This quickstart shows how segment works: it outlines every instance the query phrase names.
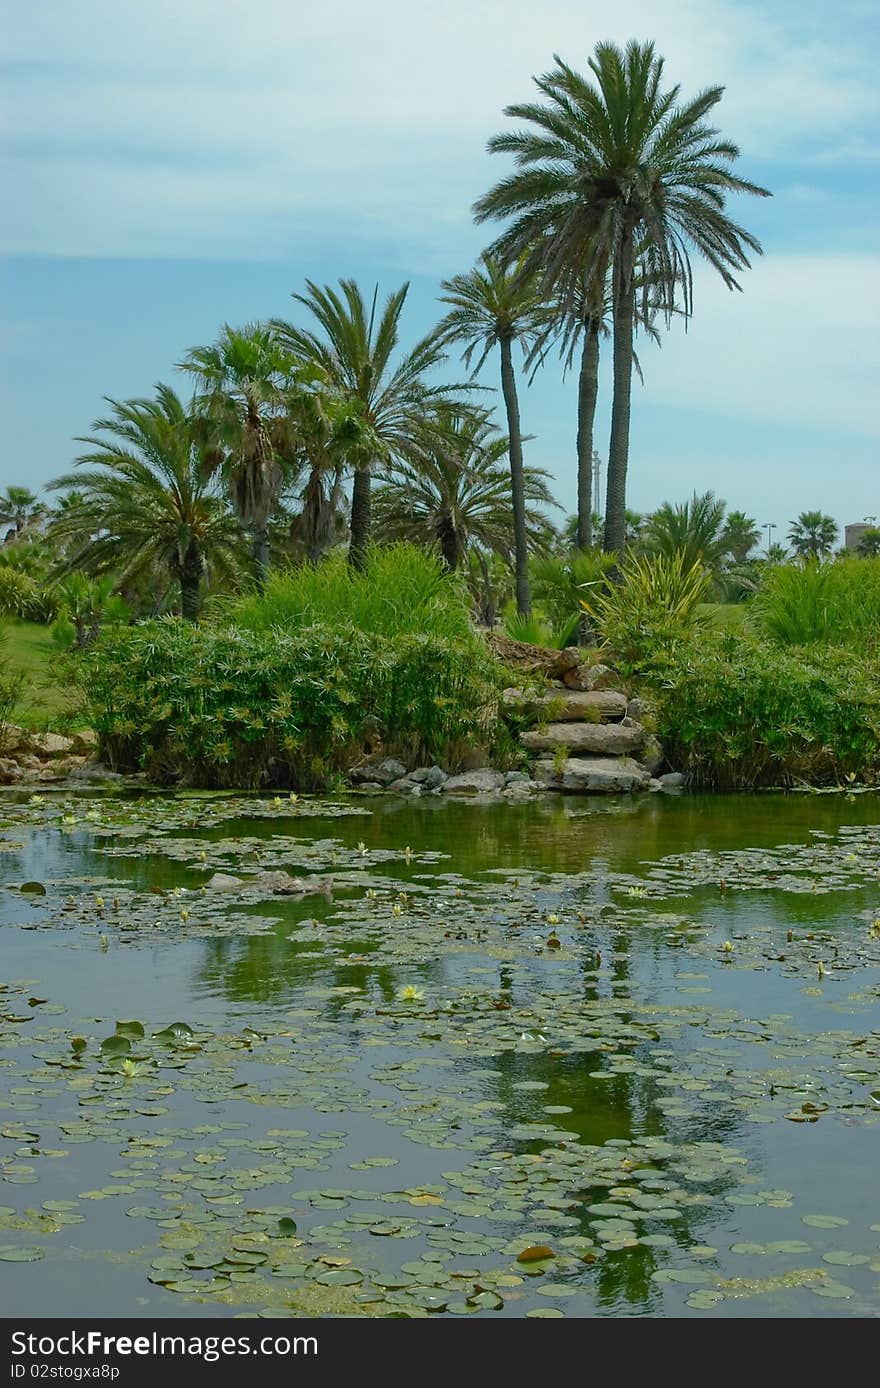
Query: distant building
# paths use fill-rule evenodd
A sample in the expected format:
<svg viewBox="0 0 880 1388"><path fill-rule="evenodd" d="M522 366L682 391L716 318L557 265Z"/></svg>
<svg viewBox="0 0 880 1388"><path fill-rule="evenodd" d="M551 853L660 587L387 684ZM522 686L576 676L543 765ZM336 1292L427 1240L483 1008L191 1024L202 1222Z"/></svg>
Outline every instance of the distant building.
<svg viewBox="0 0 880 1388"><path fill-rule="evenodd" d="M845 547L847 551L854 551L858 549L861 539L866 532L877 527L867 523L863 522L846 525L845 530Z"/></svg>

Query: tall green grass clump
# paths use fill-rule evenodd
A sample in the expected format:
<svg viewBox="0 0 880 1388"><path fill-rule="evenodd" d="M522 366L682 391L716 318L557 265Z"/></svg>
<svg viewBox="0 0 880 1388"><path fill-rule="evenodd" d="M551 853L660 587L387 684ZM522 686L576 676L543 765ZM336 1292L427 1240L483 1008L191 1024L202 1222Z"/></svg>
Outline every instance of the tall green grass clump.
<svg viewBox="0 0 880 1388"><path fill-rule="evenodd" d="M832 645L868 653L880 650L880 558L847 556L830 563L820 563L814 560L770 567L749 606L749 623L757 633L783 646Z"/></svg>
<svg viewBox="0 0 880 1388"><path fill-rule="evenodd" d="M876 781L880 772L880 679L877 668L851 652L833 649L792 652L748 638L729 634L705 637L677 647L674 664L654 679L659 703L657 731L671 765L685 773L691 786L716 790L746 790L802 784L814 786Z"/></svg>
<svg viewBox="0 0 880 1388"><path fill-rule="evenodd" d="M305 565L270 575L263 592L250 594L233 603L225 615L236 626L256 632L274 628L291 634L315 625L334 630L350 629L390 639L421 634L473 644L470 604L462 579L446 572L439 557L414 546L401 543L371 549L364 572L353 571L341 549L330 553L318 566Z"/></svg>
<svg viewBox="0 0 880 1388"><path fill-rule="evenodd" d="M631 557L622 566L615 580L581 600L581 604L612 659L622 673L632 674L653 666L674 651L677 645L708 625L709 619L702 608L711 586L711 577L699 562L689 563L681 550L670 555L650 553Z"/></svg>
<svg viewBox="0 0 880 1388"><path fill-rule="evenodd" d="M361 756L366 736L411 766L434 760L454 770L466 749L490 746L495 735L499 676L484 646L430 633L397 634L394 639L348 625L256 628L197 626L172 617L130 628L110 628L77 660L78 676L104 756L120 771L144 770L153 780L216 788L269 786L322 789Z"/></svg>

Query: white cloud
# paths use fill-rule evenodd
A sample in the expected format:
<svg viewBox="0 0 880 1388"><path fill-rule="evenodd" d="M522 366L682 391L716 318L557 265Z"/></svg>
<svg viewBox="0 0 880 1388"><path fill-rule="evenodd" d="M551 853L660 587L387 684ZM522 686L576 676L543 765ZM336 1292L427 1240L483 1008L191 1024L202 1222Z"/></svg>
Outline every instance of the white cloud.
<svg viewBox="0 0 880 1388"><path fill-rule="evenodd" d="M875 396L880 370L880 351L876 327L880 311L880 255L778 255L757 262L743 279L744 293L729 293L709 271L699 274L695 289L695 314L686 334L678 328L667 334L662 348L643 350L647 397L683 409L705 409L715 414L840 429L849 433L877 436L880 432Z"/></svg>
<svg viewBox="0 0 880 1388"><path fill-rule="evenodd" d="M470 239L469 204L502 165L483 154L486 137L501 125L503 104L531 95L531 75L549 65L555 49L582 66L597 39L654 36L668 60L668 74L689 92L716 80L728 84L720 119L750 159L784 159L795 146L814 152L850 146L876 106L876 82L855 26L848 41L839 8L824 31L800 9L749 7L740 0L627 1L519 0L326 0L318 5L292 0L167 0L120 5L117 0L45 0L8 20L4 42L7 106L1 175L13 193L1 236L5 251L96 255L270 256L293 236L318 237L345 215L352 238L385 233L423 264L444 247L450 263Z"/></svg>

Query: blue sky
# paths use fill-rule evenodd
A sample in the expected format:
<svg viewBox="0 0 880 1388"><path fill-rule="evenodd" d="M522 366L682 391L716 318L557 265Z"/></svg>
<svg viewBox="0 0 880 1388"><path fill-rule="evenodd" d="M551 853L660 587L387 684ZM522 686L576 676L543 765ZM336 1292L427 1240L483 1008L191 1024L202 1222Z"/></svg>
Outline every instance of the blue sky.
<svg viewBox="0 0 880 1388"><path fill-rule="evenodd" d="M145 395L191 345L212 339L220 324L293 313L289 296L308 277L322 281L348 275L386 290L411 281L404 333L413 341L436 320L438 280L469 266L486 237L470 220L470 204L507 165L484 151L507 102L530 98L532 75L549 67L555 51L582 68L597 39L654 38L685 94L717 81L726 86L718 124L741 145L743 174L773 189L773 200L739 199L732 211L761 237L766 251L736 296L699 271L693 324L642 350L645 384L635 386L629 502L642 511L708 487L782 532L798 509L821 507L843 523L880 512L877 325L880 295L877 21L874 0L745 3L741 0L452 0L323 0L140 0L43 0L9 14L2 39L0 170L6 206L0 229L0 402L5 420L0 482L39 486L68 466L105 396ZM551 470L565 510L574 507L574 384L551 360L521 401L531 460ZM607 444L609 385L604 376L596 443L603 456Z"/></svg>

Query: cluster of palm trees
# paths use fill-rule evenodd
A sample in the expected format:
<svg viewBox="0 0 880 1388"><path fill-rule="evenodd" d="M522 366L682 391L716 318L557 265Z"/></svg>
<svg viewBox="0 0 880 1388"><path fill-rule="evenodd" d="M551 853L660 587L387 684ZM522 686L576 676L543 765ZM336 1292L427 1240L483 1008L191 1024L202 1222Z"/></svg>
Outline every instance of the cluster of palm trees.
<svg viewBox="0 0 880 1388"><path fill-rule="evenodd" d="M578 359L576 546L588 551L597 537L593 514L592 473L601 340L612 338L613 392L602 544L607 552L621 554L627 540L626 486L635 337L693 312L693 255L706 261L732 290L760 243L725 212L730 193L767 194L733 172L739 152L710 122L723 90L715 86L686 101L664 78L664 63L652 44L632 42L625 48L599 43L584 76L557 57L552 71L535 79L539 99L506 108L516 126L489 141L490 151L513 157L514 167L474 205L478 223L499 223L498 234L472 270L442 282L445 315L434 330L407 350L400 345L406 284L381 303L349 279L293 294L306 325L280 320L223 330L215 344L191 349L179 364L195 387L189 404L165 384L152 399L109 401L110 413L96 422L76 469L51 484L67 498L53 522L71 566L130 575L159 564L175 576L186 616L197 614L203 577L236 563L235 523L250 536L253 573L264 580L280 516L286 518L289 540L312 563L348 533L350 563L362 568L372 537L391 534L431 539L454 569L470 550L511 560L518 611L530 613L529 557L547 533L548 479L525 463L515 352L520 352L529 378L557 348L567 371ZM475 378L497 348L506 430L499 433ZM438 372L452 350L460 351L466 380L443 383Z"/></svg>

